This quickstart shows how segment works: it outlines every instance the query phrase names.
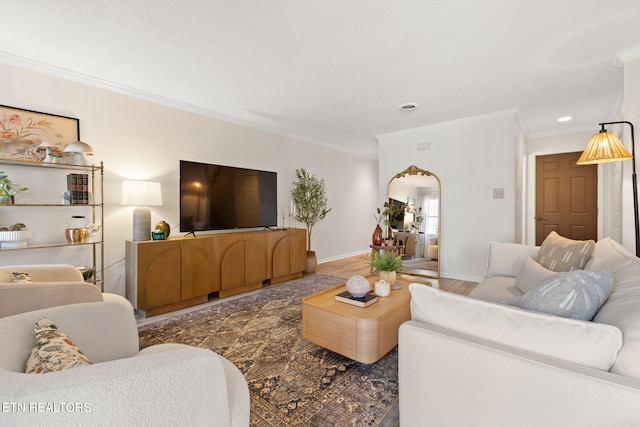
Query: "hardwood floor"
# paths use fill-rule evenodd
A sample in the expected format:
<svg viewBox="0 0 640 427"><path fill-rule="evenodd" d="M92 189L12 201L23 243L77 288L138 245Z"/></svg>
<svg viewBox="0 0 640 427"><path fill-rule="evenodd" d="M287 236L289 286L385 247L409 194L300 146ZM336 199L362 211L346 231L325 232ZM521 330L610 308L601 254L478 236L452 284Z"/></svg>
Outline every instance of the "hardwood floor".
<svg viewBox="0 0 640 427"><path fill-rule="evenodd" d="M369 258L368 254L363 254L325 263L319 264L316 269L316 274L324 274L343 278L347 279L355 275L361 275L365 276L370 274ZM440 289L464 295L466 295L478 284L475 282L469 282L460 280L444 278L440 278L439 283ZM410 276L417 282L423 282L427 279L417 276Z"/></svg>

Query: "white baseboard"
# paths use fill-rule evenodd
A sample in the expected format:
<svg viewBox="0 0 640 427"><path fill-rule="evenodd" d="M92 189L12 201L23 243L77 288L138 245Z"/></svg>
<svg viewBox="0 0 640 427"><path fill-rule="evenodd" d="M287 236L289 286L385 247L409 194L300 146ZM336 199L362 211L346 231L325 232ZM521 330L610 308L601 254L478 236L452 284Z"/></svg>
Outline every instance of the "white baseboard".
<svg viewBox="0 0 640 427"><path fill-rule="evenodd" d="M367 254L368 254L372 251L369 249L365 249L367 250L358 251L346 254L343 254L335 257L325 258L318 260L318 264L339 260L358 255Z"/></svg>

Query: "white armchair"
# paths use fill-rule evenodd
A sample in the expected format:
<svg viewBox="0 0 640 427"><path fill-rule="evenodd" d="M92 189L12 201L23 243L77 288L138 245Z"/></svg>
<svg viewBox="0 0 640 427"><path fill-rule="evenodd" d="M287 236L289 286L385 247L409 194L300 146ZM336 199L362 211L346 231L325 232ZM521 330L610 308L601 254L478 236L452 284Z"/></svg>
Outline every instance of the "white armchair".
<svg viewBox="0 0 640 427"><path fill-rule="evenodd" d="M28 312L0 319L0 400L3 406L0 416L0 425L180 425L249 426L249 391L243 375L231 362L209 350L178 344L166 344L154 346L139 351L137 327L131 306L126 300L73 304ZM47 317L72 339L77 346L91 361L92 365L43 374L24 374L25 364L35 343L34 325L42 317Z"/></svg>
<svg viewBox="0 0 640 427"><path fill-rule="evenodd" d="M0 318L34 310L63 305L79 303L105 301L115 301L126 300L117 294L102 293L95 285L85 282L81 272L75 266L63 264L44 265L35 264L33 265L22 265L0 266ZM33 282L13 283L12 278L12 272L28 273Z"/></svg>

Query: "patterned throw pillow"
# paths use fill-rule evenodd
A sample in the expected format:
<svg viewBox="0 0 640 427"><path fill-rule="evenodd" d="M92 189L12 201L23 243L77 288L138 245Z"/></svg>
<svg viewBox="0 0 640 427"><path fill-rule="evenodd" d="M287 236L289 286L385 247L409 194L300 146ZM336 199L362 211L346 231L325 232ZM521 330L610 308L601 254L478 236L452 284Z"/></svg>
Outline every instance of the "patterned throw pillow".
<svg viewBox="0 0 640 427"><path fill-rule="evenodd" d="M13 272L12 275L12 281L15 283L29 282L33 282L33 280L29 275L28 273L20 272Z"/></svg>
<svg viewBox="0 0 640 427"><path fill-rule="evenodd" d="M543 242L538 252L537 261L543 266L550 270L558 272L563 272L583 269L590 258L594 250L595 244L594 240L579 241L565 238L552 231Z"/></svg>
<svg viewBox="0 0 640 427"><path fill-rule="evenodd" d="M70 338L65 333L61 331L47 318L43 317L35 324L36 346L32 351L25 367L25 373L45 373L59 371L79 366L89 365L90 363L86 356L78 349Z"/></svg>
<svg viewBox="0 0 640 427"><path fill-rule="evenodd" d="M562 317L583 320L591 320L608 298L612 289L613 275L612 271L603 271L599 272L579 270L578 271L557 273L523 295L515 306L523 309L555 315Z"/></svg>

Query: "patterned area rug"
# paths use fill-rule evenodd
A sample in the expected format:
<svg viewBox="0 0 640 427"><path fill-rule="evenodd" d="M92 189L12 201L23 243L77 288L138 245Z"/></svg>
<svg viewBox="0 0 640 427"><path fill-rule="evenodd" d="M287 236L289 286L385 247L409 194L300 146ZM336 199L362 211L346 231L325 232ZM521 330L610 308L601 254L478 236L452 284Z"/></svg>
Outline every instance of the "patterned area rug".
<svg viewBox="0 0 640 427"><path fill-rule="evenodd" d="M303 297L341 283L344 279L323 275L311 275L299 279L265 288L257 292L155 323L140 327L140 348L160 343L177 342L210 349L230 360L243 372L248 383L251 397L251 426L384 426L397 424L398 375L397 370L397 347L378 362L368 365L356 362L304 340L301 335L301 302Z"/></svg>

